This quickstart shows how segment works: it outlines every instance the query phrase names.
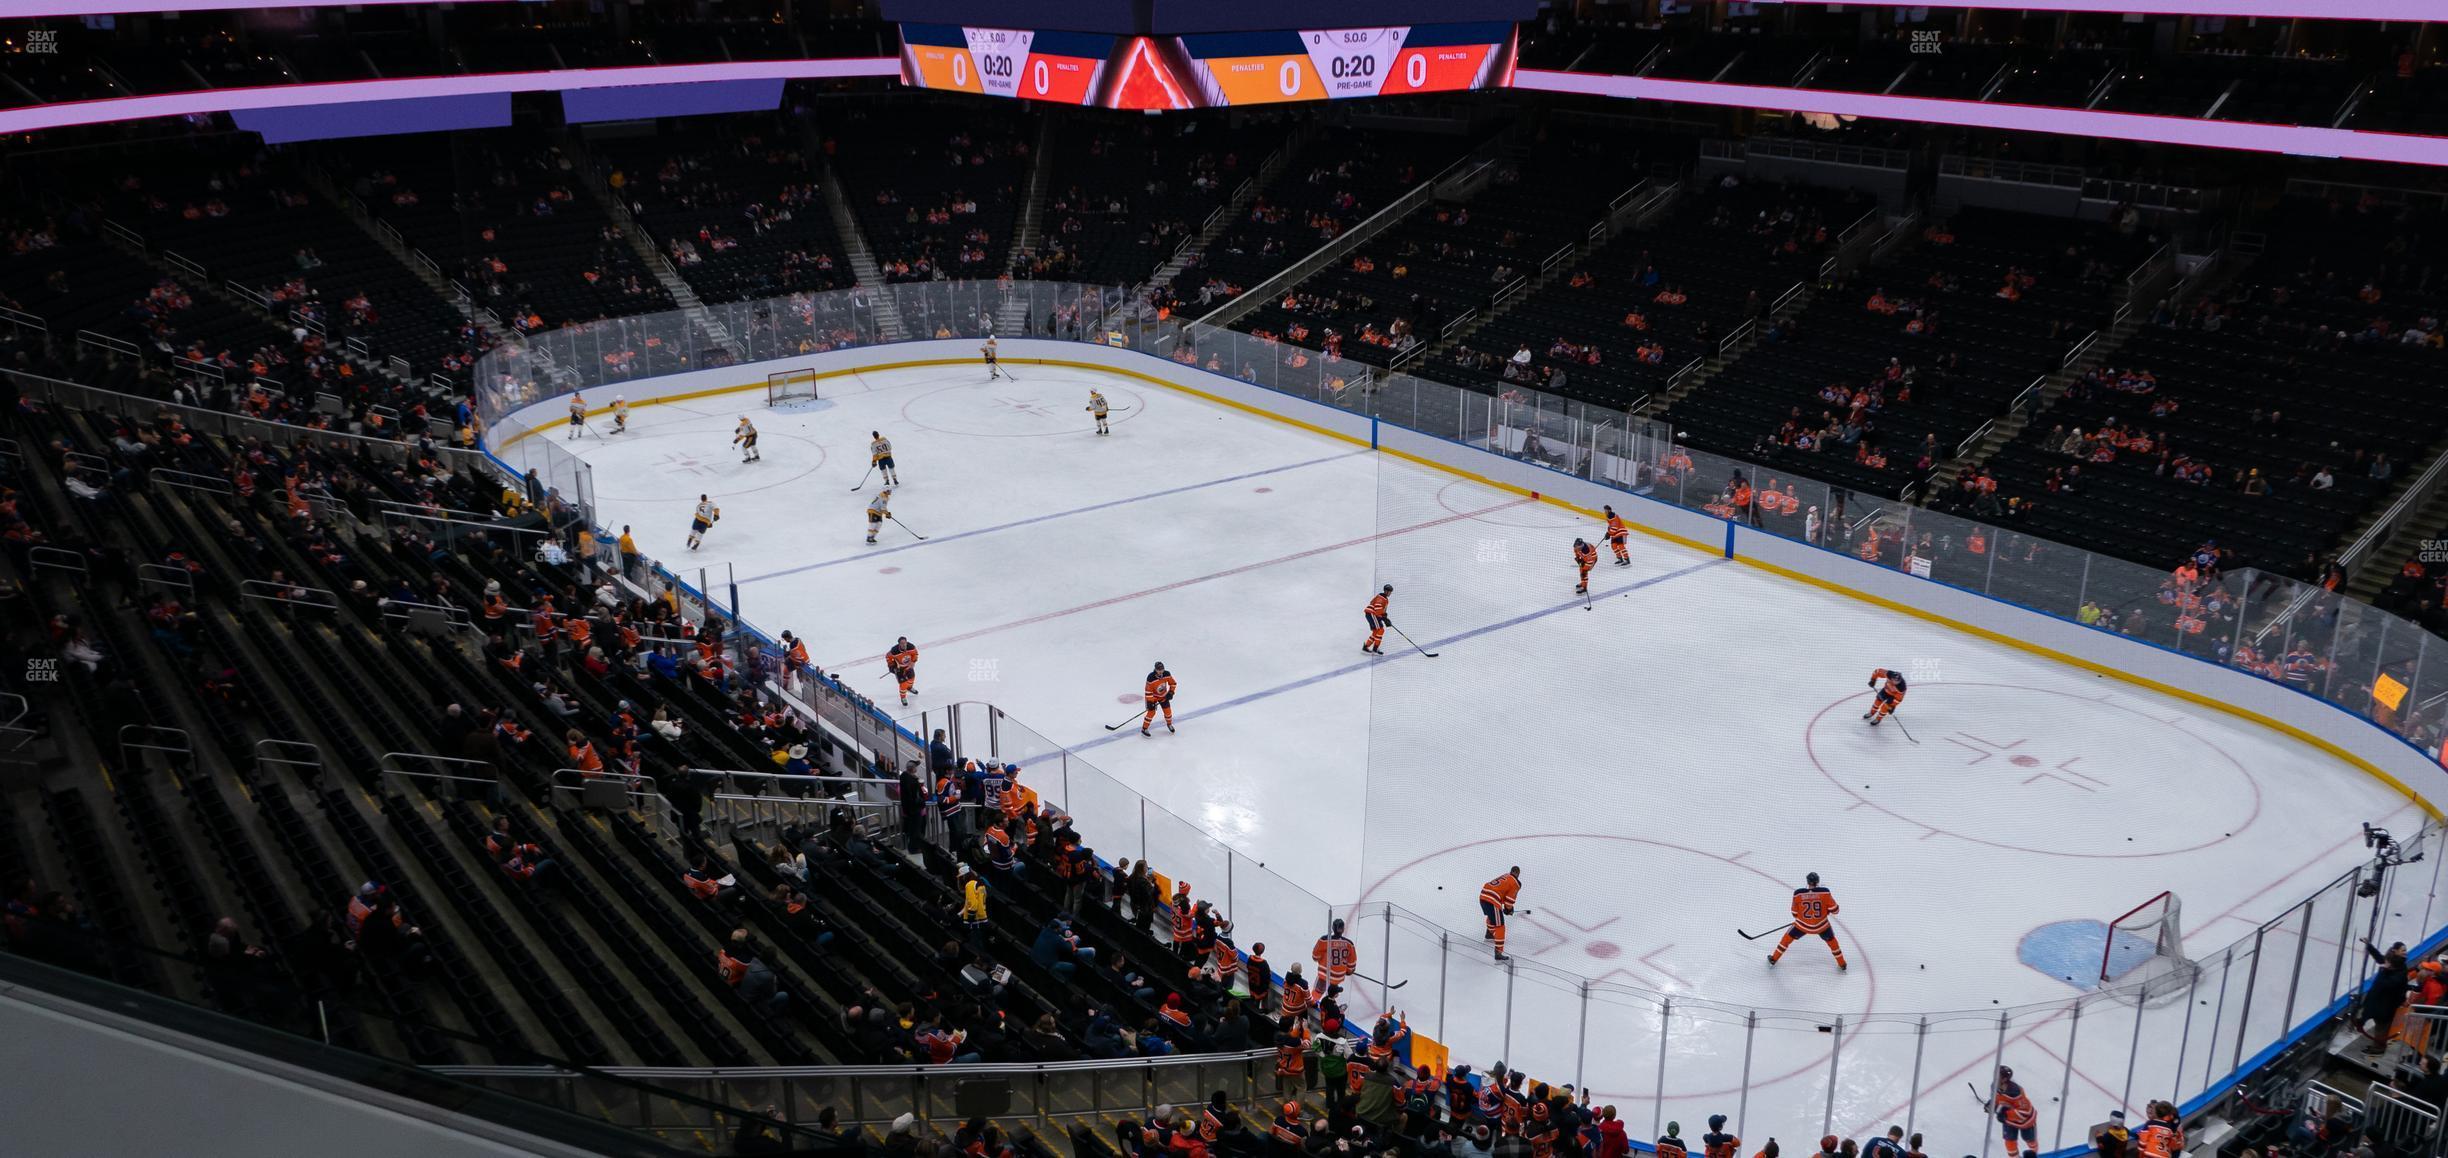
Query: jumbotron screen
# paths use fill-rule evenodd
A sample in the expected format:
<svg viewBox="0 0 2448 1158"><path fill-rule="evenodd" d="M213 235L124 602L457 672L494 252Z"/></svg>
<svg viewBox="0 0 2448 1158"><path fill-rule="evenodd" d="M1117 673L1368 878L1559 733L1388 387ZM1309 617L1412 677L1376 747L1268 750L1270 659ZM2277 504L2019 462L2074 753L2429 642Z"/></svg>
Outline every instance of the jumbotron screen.
<svg viewBox="0 0 2448 1158"><path fill-rule="evenodd" d="M1515 26L1501 21L1345 29L1319 29L1149 37L931 24L902 24L902 78L905 85L986 95L1128 109L1178 109L1472 90L1510 84L1515 48Z"/></svg>
<svg viewBox="0 0 2448 1158"><path fill-rule="evenodd" d="M1082 105L1103 104L1105 80L1120 37L1103 34L940 25L903 24L902 82L917 87Z"/></svg>
<svg viewBox="0 0 2448 1158"><path fill-rule="evenodd" d="M1169 38L1168 54L1188 77L1198 103L1209 107L1471 90L1506 85L1514 52L1515 26L1501 21L1366 28L1205 34Z"/></svg>

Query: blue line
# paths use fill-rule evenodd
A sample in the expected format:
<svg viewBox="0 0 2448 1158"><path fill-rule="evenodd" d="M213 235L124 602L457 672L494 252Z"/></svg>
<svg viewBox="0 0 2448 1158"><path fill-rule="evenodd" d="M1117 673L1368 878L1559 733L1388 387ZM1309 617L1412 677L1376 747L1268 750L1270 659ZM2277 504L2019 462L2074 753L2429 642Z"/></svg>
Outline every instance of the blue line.
<svg viewBox="0 0 2448 1158"><path fill-rule="evenodd" d="M1362 670L1413 656L1417 653L1405 652L1381 659L1362 660L1182 714L1180 720L1186 722L1284 694ZM1584 606L1586 600L1571 600L1428 642L1423 648L1431 651ZM1592 593L1591 600L1625 594L1717 566L1723 560L1712 560L1645 578L1615 589ZM1077 753L1122 739L1128 732L1124 729L1084 742L1066 746L1066 751Z"/></svg>
<svg viewBox="0 0 2448 1158"><path fill-rule="evenodd" d="M822 561L739 580L739 585L744 585L895 553L998 532L1081 514L1089 513L1308 467L1369 452L1354 450L1235 475L1117 499L1082 507L1048 513L1001 524L935 537L927 540Z"/></svg>

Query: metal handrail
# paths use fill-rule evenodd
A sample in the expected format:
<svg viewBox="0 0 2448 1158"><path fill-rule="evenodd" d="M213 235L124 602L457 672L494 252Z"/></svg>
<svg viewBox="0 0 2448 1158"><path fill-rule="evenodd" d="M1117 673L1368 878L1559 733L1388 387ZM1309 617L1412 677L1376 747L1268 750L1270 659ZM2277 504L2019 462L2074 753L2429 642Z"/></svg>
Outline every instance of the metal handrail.
<svg viewBox="0 0 2448 1158"><path fill-rule="evenodd" d="M75 337L80 344L96 346L123 357L141 357L141 349L128 341L90 330L80 329Z"/></svg>
<svg viewBox="0 0 2448 1158"><path fill-rule="evenodd" d="M1226 1062L1271 1061L1276 1055L1273 1048L1252 1051L1052 1062L967 1063L953 1067L930 1065L873 1065L738 1067L591 1067L586 1072L638 1079L698 1079L747 1074L760 1078L836 1078L958 1075L964 1077L1075 1073L1119 1070L1192 1068ZM426 1068L447 1076L540 1078L577 1077L581 1073L545 1067L444 1065Z"/></svg>
<svg viewBox="0 0 2448 1158"><path fill-rule="evenodd" d="M327 610L338 610L340 603L337 594L327 589L288 582L255 579L241 580L240 589L241 597L258 599L282 604L310 606Z"/></svg>

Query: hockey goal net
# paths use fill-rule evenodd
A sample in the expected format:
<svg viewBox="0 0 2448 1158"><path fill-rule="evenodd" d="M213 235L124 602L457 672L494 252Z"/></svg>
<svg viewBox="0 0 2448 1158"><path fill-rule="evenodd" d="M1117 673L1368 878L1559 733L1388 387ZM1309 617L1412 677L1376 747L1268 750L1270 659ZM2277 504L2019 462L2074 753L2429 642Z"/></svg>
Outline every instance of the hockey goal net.
<svg viewBox="0 0 2448 1158"><path fill-rule="evenodd" d="M2162 892L2108 923L2099 974L2100 990L2150 1004L2176 999L2189 989L2200 969L2184 955L2180 900L2173 892Z"/></svg>
<svg viewBox="0 0 2448 1158"><path fill-rule="evenodd" d="M814 370L791 370L768 374L768 407L815 401L818 397L818 376Z"/></svg>

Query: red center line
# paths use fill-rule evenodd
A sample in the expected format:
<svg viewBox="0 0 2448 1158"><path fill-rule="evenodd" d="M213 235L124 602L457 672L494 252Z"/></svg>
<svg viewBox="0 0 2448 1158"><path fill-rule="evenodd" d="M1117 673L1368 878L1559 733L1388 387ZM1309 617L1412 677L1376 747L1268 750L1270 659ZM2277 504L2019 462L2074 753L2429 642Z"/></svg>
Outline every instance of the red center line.
<svg viewBox="0 0 2448 1158"><path fill-rule="evenodd" d="M1908 1101L1892 1106L1872 1118L1873 1122L1888 1122L1898 1112L1969 1073L1973 1068L1991 1062L1991 1055L1984 1052L1956 1069L1934 1080L1922 1090L1915 1092ZM2299 868L2279 877L2204 924L2205 928L2234 914L2237 910L2315 865L2352 841L2360 838L2358 834L2349 836L2317 854ZM2007 1038L2001 1045L2008 1046L2020 1043L2062 1016L2067 1008L2061 1006L2022 1031ZM2069 1068L2092 1084L2098 1085L2069 1062ZM2412 807L2410 802L2386 819L2393 819L2407 807ZM1857 1129L1845 1137L1860 1135L1864 1131ZM1994 1056L2003 1058L2002 1047ZM2066 1112L2061 1106L2058 1113Z"/></svg>
<svg viewBox="0 0 2448 1158"><path fill-rule="evenodd" d="M1334 543L1143 589L926 642L925 649L949 646L1007 630L1024 627L1286 563L1476 517L1535 501L1523 496L1477 510L1451 514L1411 525ZM883 660L884 655L878 654L831 665L836 668L849 668Z"/></svg>

